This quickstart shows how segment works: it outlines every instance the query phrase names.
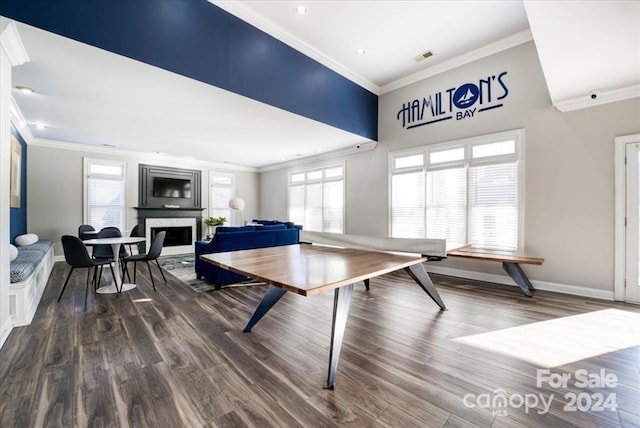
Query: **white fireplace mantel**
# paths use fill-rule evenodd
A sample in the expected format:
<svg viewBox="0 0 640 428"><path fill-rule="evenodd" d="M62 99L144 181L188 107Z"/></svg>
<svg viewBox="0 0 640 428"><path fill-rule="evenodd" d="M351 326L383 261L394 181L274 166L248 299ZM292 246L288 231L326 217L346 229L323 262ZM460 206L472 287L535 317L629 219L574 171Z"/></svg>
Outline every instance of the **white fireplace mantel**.
<svg viewBox="0 0 640 428"><path fill-rule="evenodd" d="M145 225L146 247L149 250L151 243L151 228L176 227L191 227L193 240L197 239L196 236L196 218L146 218ZM177 246L165 246L162 251L162 255L170 255L192 253L194 252L194 246L193 242L189 245Z"/></svg>

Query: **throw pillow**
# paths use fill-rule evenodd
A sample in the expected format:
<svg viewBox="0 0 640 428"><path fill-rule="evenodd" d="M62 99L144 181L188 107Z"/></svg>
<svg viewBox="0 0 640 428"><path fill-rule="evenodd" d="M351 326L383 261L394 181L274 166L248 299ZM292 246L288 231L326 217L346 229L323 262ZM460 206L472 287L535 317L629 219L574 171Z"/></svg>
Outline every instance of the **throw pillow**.
<svg viewBox="0 0 640 428"><path fill-rule="evenodd" d="M28 234L21 235L16 237L14 241L16 246L25 246L30 245L37 242L39 239L37 235L32 233L28 233Z"/></svg>
<svg viewBox="0 0 640 428"><path fill-rule="evenodd" d="M9 245L9 257L10 261L14 261L17 258L18 252L17 248L14 245L10 244Z"/></svg>

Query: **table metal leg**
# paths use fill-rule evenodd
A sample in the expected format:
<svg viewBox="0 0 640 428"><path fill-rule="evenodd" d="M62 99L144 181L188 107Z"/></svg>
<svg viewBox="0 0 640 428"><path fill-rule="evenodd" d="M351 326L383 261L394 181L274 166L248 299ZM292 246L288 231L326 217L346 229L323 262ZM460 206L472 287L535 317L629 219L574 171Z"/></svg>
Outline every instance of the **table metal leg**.
<svg viewBox="0 0 640 428"><path fill-rule="evenodd" d="M353 283L345 286L335 289L334 296L334 303L330 353L328 370L327 381L323 388L328 389L333 389L336 371L343 338L353 290Z"/></svg>
<svg viewBox="0 0 640 428"><path fill-rule="evenodd" d="M118 279L120 279L120 271L119 260L116 254L119 254L120 244L111 244L112 249L112 253L116 255L113 262L111 267L113 279L112 283L104 286L97 289L96 292L102 294L109 294L120 293L122 289L122 285L118 286Z"/></svg>
<svg viewBox="0 0 640 428"><path fill-rule="evenodd" d="M120 268L121 270L119 256L120 248L120 244L112 244L112 250L114 262L114 266L113 271L115 272L113 282L118 293L122 291L124 281L121 280L120 288L118 291L118 286L117 281L120 277Z"/></svg>
<svg viewBox="0 0 640 428"><path fill-rule="evenodd" d="M532 297L531 291L534 291L534 287L533 287L525 273L521 267L518 263L513 263L503 262L503 268L516 283L523 292L527 297Z"/></svg>
<svg viewBox="0 0 640 428"><path fill-rule="evenodd" d="M446 310L446 307L438 292L435 287L427 273L422 263L418 263L405 268L409 274L420 286L437 304L442 310Z"/></svg>
<svg viewBox="0 0 640 428"><path fill-rule="evenodd" d="M270 285L269 286L266 293L263 297L243 331L246 332L250 332L253 326L271 309L286 292L284 289Z"/></svg>

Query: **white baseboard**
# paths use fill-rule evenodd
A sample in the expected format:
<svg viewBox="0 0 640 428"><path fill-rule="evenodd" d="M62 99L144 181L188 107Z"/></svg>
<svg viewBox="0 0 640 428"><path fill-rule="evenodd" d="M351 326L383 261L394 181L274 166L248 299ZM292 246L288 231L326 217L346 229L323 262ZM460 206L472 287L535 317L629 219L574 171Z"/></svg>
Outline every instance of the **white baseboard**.
<svg viewBox="0 0 640 428"><path fill-rule="evenodd" d="M555 292L586 297L612 301L614 300L614 295L613 290L602 290L579 286L555 283L543 281L530 280L535 289ZM425 266L427 272L488 282L518 287L509 276L505 275L492 274L438 266L427 264Z"/></svg>
<svg viewBox="0 0 640 428"><path fill-rule="evenodd" d="M13 325L12 318L9 316L0 327L0 350L7 339L13 327Z"/></svg>

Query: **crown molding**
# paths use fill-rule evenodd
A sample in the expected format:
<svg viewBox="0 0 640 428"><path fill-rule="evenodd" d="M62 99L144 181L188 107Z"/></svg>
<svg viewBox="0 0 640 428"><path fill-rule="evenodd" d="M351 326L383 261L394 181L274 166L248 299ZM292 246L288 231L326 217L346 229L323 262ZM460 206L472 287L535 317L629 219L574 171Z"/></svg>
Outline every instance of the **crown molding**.
<svg viewBox="0 0 640 428"><path fill-rule="evenodd" d="M370 142L358 143L353 146L328 152L313 156L306 157L303 159L299 159L266 166L258 168L258 173L267 172L276 170L289 168L297 166L317 163L321 161L332 159L339 157L343 157L354 154L371 151L377 147L378 143L377 141L368 141Z"/></svg>
<svg viewBox="0 0 640 428"><path fill-rule="evenodd" d="M301 40L272 21L260 15L238 0L207 0L207 1L279 40L357 84L377 95L381 95L469 63L525 43L534 39L531 30L526 30L516 34L428 68L380 86L372 82L332 59L322 52Z"/></svg>
<svg viewBox="0 0 640 428"><path fill-rule="evenodd" d="M603 90L592 91L591 93L578 97L555 102L554 105L560 112L567 112L592 107L628 99L640 97L640 84L638 84L625 87L602 91ZM592 99L592 95L596 95L596 99Z"/></svg>
<svg viewBox="0 0 640 428"><path fill-rule="evenodd" d="M506 50L533 40L532 34L530 30L526 30L511 36L500 40L467 53L435 65L428 68L381 86L379 95L387 93L400 88L434 76L486 57Z"/></svg>
<svg viewBox="0 0 640 428"><path fill-rule="evenodd" d="M196 166L212 168L218 170L226 170L246 172L259 172L258 168L234 164L204 161L190 157L182 157L170 155L121 149L117 148L91 145L88 144L74 143L56 140L36 138L32 138L31 145L33 146L63 150L78 151L106 155L112 155L145 158L155 158L167 161L171 160L184 162Z"/></svg>
<svg viewBox="0 0 640 428"><path fill-rule="evenodd" d="M0 43L6 52L8 56L12 66L18 66L30 61L29 57L20 36L14 21L11 21L0 35Z"/></svg>
<svg viewBox="0 0 640 428"><path fill-rule="evenodd" d="M332 70L373 93L379 96L380 92L379 86L332 59L328 56L319 50L301 40L294 35L272 21L258 14L241 2L236 0L207 0L212 4L220 8L280 41Z"/></svg>

